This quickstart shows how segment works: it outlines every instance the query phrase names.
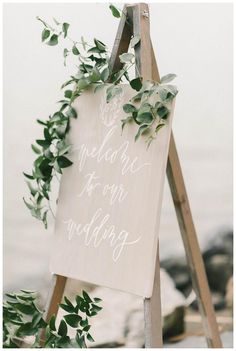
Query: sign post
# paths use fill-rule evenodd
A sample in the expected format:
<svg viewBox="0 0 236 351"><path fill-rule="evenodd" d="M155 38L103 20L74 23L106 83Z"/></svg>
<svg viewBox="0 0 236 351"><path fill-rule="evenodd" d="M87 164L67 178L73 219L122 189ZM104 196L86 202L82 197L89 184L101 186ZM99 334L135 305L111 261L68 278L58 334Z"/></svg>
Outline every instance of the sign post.
<svg viewBox="0 0 236 351"><path fill-rule="evenodd" d="M104 110L102 90L93 95L93 103L90 104L91 96L89 92L79 98L80 120L84 129L76 125L77 121L73 122L70 136L73 146L72 158L74 165L63 174L60 192L56 224L57 239L52 259L51 269L54 273L54 281L47 309L47 319L58 311L58 304L62 299L67 277L83 280L117 289L121 289L144 297L145 341L145 348L162 347L162 326L160 290L160 271L158 233L163 192L165 169L167 174L173 200L191 274L193 285L198 301L208 346L216 348L222 347L204 266L192 218L186 190L171 128L172 114L169 119L169 123L158 136L154 147L146 152L143 142L131 143L129 138L134 132L131 126L125 128L122 140L117 125L120 108L131 94L129 87L124 87L124 94L115 102L116 108L113 112L113 118L108 114L112 111ZM121 68L120 55L127 51L132 36L140 36L140 43L135 49L136 71L145 80L160 80L150 36L150 28L149 9L147 4L139 4L125 5L110 59L110 72L115 72ZM72 191L78 202L71 199L71 184L75 183L78 171L81 180ZM88 261L90 257L97 270L93 271L86 261L85 256ZM130 279L131 275L136 269L139 273L132 282ZM138 263L135 259L137 253L140 258ZM87 115L88 111L91 117L88 123ZM79 223L75 221L78 213Z"/></svg>

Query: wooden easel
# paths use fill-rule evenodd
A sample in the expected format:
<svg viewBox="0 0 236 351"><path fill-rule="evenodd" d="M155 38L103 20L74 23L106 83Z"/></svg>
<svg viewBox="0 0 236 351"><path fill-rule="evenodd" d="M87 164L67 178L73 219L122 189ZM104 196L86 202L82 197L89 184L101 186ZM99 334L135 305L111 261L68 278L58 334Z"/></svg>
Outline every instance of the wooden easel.
<svg viewBox="0 0 236 351"><path fill-rule="evenodd" d="M193 287L196 294L201 315L208 347L217 348L222 347L208 283L192 217L179 160L175 144L173 133L171 133L167 167L167 175L178 221L192 278ZM136 46L135 53L137 72L146 80L151 79L159 82L160 78L150 37L150 22L149 9L147 4L142 3L138 4L125 5L118 29L110 60L110 71L114 72L120 69L122 65L119 59L119 55L128 51L130 40L132 36L139 35L141 39L139 45ZM160 270L159 253L158 251L156 262L154 285L152 298L144 300L145 338L145 348L158 348L162 347L162 324L160 290ZM61 300L63 295L66 283L67 277L54 275L53 284L48 301L47 312L47 320L54 314L58 313L58 304Z"/></svg>

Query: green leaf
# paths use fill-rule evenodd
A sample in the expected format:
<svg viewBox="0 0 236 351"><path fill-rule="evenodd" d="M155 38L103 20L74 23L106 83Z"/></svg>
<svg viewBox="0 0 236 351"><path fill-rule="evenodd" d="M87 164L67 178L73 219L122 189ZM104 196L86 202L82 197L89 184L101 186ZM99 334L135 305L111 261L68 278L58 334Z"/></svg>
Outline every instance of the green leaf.
<svg viewBox="0 0 236 351"><path fill-rule="evenodd" d="M35 178L33 176L23 172L23 175L27 178L32 180Z"/></svg>
<svg viewBox="0 0 236 351"><path fill-rule="evenodd" d="M33 187L30 182L27 181L27 184L30 190L31 195L34 196L35 196L38 191L38 190Z"/></svg>
<svg viewBox="0 0 236 351"><path fill-rule="evenodd" d="M178 92L177 87L173 85L165 85L165 89L174 96L176 96Z"/></svg>
<svg viewBox="0 0 236 351"><path fill-rule="evenodd" d="M83 327L88 326L88 319L86 318L85 320L81 320L80 322L80 326Z"/></svg>
<svg viewBox="0 0 236 351"><path fill-rule="evenodd" d="M153 116L151 112L151 105L148 103L144 103L140 108L138 112L137 116L135 120L141 124L146 123L148 124L152 122L153 120Z"/></svg>
<svg viewBox="0 0 236 351"><path fill-rule="evenodd" d="M35 311L35 310L32 305L28 305L21 303L15 303L13 304L12 304L16 309L24 314L28 315L32 315Z"/></svg>
<svg viewBox="0 0 236 351"><path fill-rule="evenodd" d="M94 83L100 80L100 73L96 67L94 67L91 72L89 76L89 78L90 82Z"/></svg>
<svg viewBox="0 0 236 351"><path fill-rule="evenodd" d="M67 90L64 92L64 96L69 99L71 98L73 94L72 90Z"/></svg>
<svg viewBox="0 0 236 351"><path fill-rule="evenodd" d="M69 336L65 336L61 337L59 341L57 341L57 348L71 348L71 340Z"/></svg>
<svg viewBox="0 0 236 351"><path fill-rule="evenodd" d="M45 122L39 119L37 119L37 122L42 125L47 126L47 122Z"/></svg>
<svg viewBox="0 0 236 351"><path fill-rule="evenodd" d="M60 307L67 312L72 313L74 313L75 312L75 308L73 307L72 309L72 307L65 304L59 304Z"/></svg>
<svg viewBox="0 0 236 351"><path fill-rule="evenodd" d="M36 141L37 144L45 148L48 148L50 146L51 142L50 140L46 140L42 139L39 140L38 138Z"/></svg>
<svg viewBox="0 0 236 351"><path fill-rule="evenodd" d="M131 48L133 48L139 43L141 39L140 35L137 35L133 37L130 42Z"/></svg>
<svg viewBox="0 0 236 351"><path fill-rule="evenodd" d="M136 111L137 110L135 106L129 103L125 104L123 106L123 111L127 113L131 113Z"/></svg>
<svg viewBox="0 0 236 351"><path fill-rule="evenodd" d="M58 330L58 334L61 336L66 336L67 334L67 326L66 322L62 319L59 326Z"/></svg>
<svg viewBox="0 0 236 351"><path fill-rule="evenodd" d="M89 313L89 302L88 302L84 300L80 303L79 308L81 311L87 313L85 314Z"/></svg>
<svg viewBox="0 0 236 351"><path fill-rule="evenodd" d="M67 23L63 23L62 28L62 30L64 34L64 38L66 38L69 26L71 26Z"/></svg>
<svg viewBox="0 0 236 351"><path fill-rule="evenodd" d="M86 41L85 41L83 36L81 36L81 43L83 47L84 50L86 50L86 46L88 45Z"/></svg>
<svg viewBox="0 0 236 351"><path fill-rule="evenodd" d="M102 301L102 299L100 298L95 297L94 300L97 304L98 303Z"/></svg>
<svg viewBox="0 0 236 351"><path fill-rule="evenodd" d="M60 174L62 174L62 171L57 161L57 158L54 163L54 169Z"/></svg>
<svg viewBox="0 0 236 351"><path fill-rule="evenodd" d="M46 40L50 35L50 31L49 30L45 28L42 32L42 38L41 36L42 42Z"/></svg>
<svg viewBox="0 0 236 351"><path fill-rule="evenodd" d="M159 95L161 100L164 101L166 100L168 95L168 91L164 88L160 88L158 92Z"/></svg>
<svg viewBox="0 0 236 351"><path fill-rule="evenodd" d="M100 51L100 52L104 52L106 49L106 45L100 41L98 39L94 38L94 42L96 46Z"/></svg>
<svg viewBox="0 0 236 351"><path fill-rule="evenodd" d="M169 110L164 106L163 105L157 108L157 112L158 116L162 119L167 119L169 114Z"/></svg>
<svg viewBox="0 0 236 351"><path fill-rule="evenodd" d="M72 53L75 55L79 55L80 53L78 49L75 44L74 44L72 48Z"/></svg>
<svg viewBox="0 0 236 351"><path fill-rule="evenodd" d="M93 301L92 300L86 291L83 290L82 293L83 297L85 300L86 301L89 303Z"/></svg>
<svg viewBox="0 0 236 351"><path fill-rule="evenodd" d="M33 151L37 154L41 154L41 150L34 145L32 143L31 147Z"/></svg>
<svg viewBox="0 0 236 351"><path fill-rule="evenodd" d="M122 88L119 86L115 86L113 85L109 87L106 91L106 99L107 103L111 101L114 97L118 95L122 92Z"/></svg>
<svg viewBox="0 0 236 351"><path fill-rule="evenodd" d="M34 210L34 206L29 203L23 198L23 200L28 209L32 210L33 208Z"/></svg>
<svg viewBox="0 0 236 351"><path fill-rule="evenodd" d="M77 118L77 114L76 110L72 107L70 106L67 111L66 114L69 118Z"/></svg>
<svg viewBox="0 0 236 351"><path fill-rule="evenodd" d="M109 68L105 68L102 72L101 74L101 78L103 82L107 81L107 80L109 77L110 71L109 73Z"/></svg>
<svg viewBox="0 0 236 351"><path fill-rule="evenodd" d="M156 133L164 126L166 125L163 123L159 123L161 124L158 124L155 130Z"/></svg>
<svg viewBox="0 0 236 351"><path fill-rule="evenodd" d="M74 309L74 306L73 305L67 297L65 295L64 299L65 303L69 306Z"/></svg>
<svg viewBox="0 0 236 351"><path fill-rule="evenodd" d="M111 11L113 16L117 18L120 18L121 17L120 12L115 6L111 4L109 7Z"/></svg>
<svg viewBox="0 0 236 351"><path fill-rule="evenodd" d="M84 332L88 332L90 330L91 326L89 325L88 325L84 327L83 330Z"/></svg>
<svg viewBox="0 0 236 351"><path fill-rule="evenodd" d="M88 87L89 83L88 79L84 78L81 78L78 82L77 86L79 90L82 90Z"/></svg>
<svg viewBox="0 0 236 351"><path fill-rule="evenodd" d="M60 23L61 22L57 21L57 19L53 17L53 19L56 25L60 25Z"/></svg>
<svg viewBox="0 0 236 351"><path fill-rule="evenodd" d="M138 77L130 81L130 83L131 87L137 91L139 91L142 87L142 78L140 77Z"/></svg>
<svg viewBox="0 0 236 351"><path fill-rule="evenodd" d="M177 77L176 74L168 74L162 77L160 82L162 83L160 84L163 84L167 83L171 81Z"/></svg>
<svg viewBox="0 0 236 351"><path fill-rule="evenodd" d="M91 334L88 333L87 335L87 339L91 342L94 342L95 341L91 335Z"/></svg>
<svg viewBox="0 0 236 351"><path fill-rule="evenodd" d="M102 307L94 304L92 304L92 310L96 312L98 312L102 310Z"/></svg>
<svg viewBox="0 0 236 351"><path fill-rule="evenodd" d="M135 136L135 141L137 141L137 140L140 136L141 135L150 128L150 125L148 124L144 124L140 126L136 135Z"/></svg>
<svg viewBox="0 0 236 351"><path fill-rule="evenodd" d="M76 337L75 339L80 348L84 348L86 347L85 344L84 336L79 337L81 336L79 334L77 331Z"/></svg>
<svg viewBox="0 0 236 351"><path fill-rule="evenodd" d="M57 126L56 131L56 132L59 137L59 138L63 138L65 135L67 127L67 124L63 123L65 124L61 124Z"/></svg>
<svg viewBox="0 0 236 351"><path fill-rule="evenodd" d="M68 325L69 325L74 328L77 328L80 321L81 321L82 317L76 314L67 314L69 315L65 315L64 318Z"/></svg>
<svg viewBox="0 0 236 351"><path fill-rule="evenodd" d="M66 47L63 52L63 56L65 60L64 61L64 65L66 65L66 59L69 53L69 51Z"/></svg>
<svg viewBox="0 0 236 351"><path fill-rule="evenodd" d="M42 220L44 224L45 229L47 229L47 216L48 210L46 210L43 215ZM44 195L49 201L49 197L45 195L45 192Z"/></svg>
<svg viewBox="0 0 236 351"><path fill-rule="evenodd" d="M48 42L47 41L47 45L52 46L54 46L58 44L58 35L54 34L50 37L50 38Z"/></svg>
<svg viewBox="0 0 236 351"><path fill-rule="evenodd" d="M31 323L29 322L26 323L20 326L18 330L17 331L17 336L26 336L35 335L37 332L37 328L33 328Z"/></svg>
<svg viewBox="0 0 236 351"><path fill-rule="evenodd" d="M44 136L46 140L51 140L51 136L48 129L46 128L44 128Z"/></svg>
<svg viewBox="0 0 236 351"><path fill-rule="evenodd" d="M132 53L124 53L120 55L119 54L120 62L123 63L129 63L133 60L134 56Z"/></svg>

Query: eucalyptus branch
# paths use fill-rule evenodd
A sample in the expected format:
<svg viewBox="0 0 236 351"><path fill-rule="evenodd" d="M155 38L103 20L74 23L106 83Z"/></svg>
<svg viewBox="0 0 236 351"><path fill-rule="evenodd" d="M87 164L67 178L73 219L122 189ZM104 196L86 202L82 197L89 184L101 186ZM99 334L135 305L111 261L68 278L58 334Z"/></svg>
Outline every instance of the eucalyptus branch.
<svg viewBox="0 0 236 351"><path fill-rule="evenodd" d="M127 80L131 88L135 90L135 95L123 107L124 112L128 114L127 118L122 119L122 130L127 123L135 123L138 128L135 138L136 142L140 136L147 136L148 145L153 141L159 130L164 126L169 115L171 102L178 92L175 86L167 84L174 79L175 75L171 74L164 76L159 83L152 81L146 81L142 78L133 53L128 52L120 55L120 62L123 66L120 70L114 73L109 71L110 52L105 44L98 39L94 39L94 45L87 44L81 36L81 41L76 41L68 36L69 24L65 22L61 23L54 19L55 24L60 27L60 31L54 28L41 18L36 17L44 26L41 38L46 45L54 46L58 44L58 37L62 36L74 44L71 50L65 48L63 52L65 61L70 52L77 57L79 63L76 74L63 84L64 98L59 102L61 107L46 120L36 120L43 128L43 138L36 140L36 144L32 144L32 149L37 155L31 175L24 172L31 195L29 201L23 200L33 216L43 222L47 229L47 215L49 211L55 219L50 202L51 183L54 177L59 181L57 174L62 174L64 168L71 166L72 162L67 157L70 147L67 143L66 138L69 128L71 118L77 118L77 113L73 106L74 100L90 87L96 84L95 92L101 87L109 85L106 89L106 98L107 104L122 92L120 84L123 77ZM140 45L140 36L132 36L130 47L135 50L136 45ZM123 11L119 11L114 5L110 5L113 16L120 18L121 14L126 15ZM135 65L139 76L133 79L129 79L129 71ZM77 46L78 44L83 46L83 56ZM154 95L156 103L152 104L150 99Z"/></svg>
<svg viewBox="0 0 236 351"><path fill-rule="evenodd" d="M73 303L66 297L64 297L64 302L58 306L65 312L57 327L55 315L50 318L49 322L46 322L43 317L43 313L36 304L37 295L33 292L21 289L20 293L16 293L6 294L7 299L3 304L3 348L20 348L24 342L31 348L40 348L42 345L46 348L87 348L87 341L93 342L94 340L90 332L91 325L89 321L103 309L99 304L102 300L99 298L92 298L84 290L81 296L77 295ZM74 329L75 337L71 338L68 334L69 327ZM41 339L42 330L45 330L45 340ZM30 339L24 340L28 336L35 336L35 340Z"/></svg>

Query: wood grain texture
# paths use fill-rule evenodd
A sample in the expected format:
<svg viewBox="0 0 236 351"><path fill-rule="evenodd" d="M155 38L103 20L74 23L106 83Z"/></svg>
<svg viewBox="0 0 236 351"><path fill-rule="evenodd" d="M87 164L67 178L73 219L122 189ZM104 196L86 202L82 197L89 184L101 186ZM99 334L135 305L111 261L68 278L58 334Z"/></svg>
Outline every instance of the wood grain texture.
<svg viewBox="0 0 236 351"><path fill-rule="evenodd" d="M47 304L45 310L45 314L44 318L48 323L50 319L54 314L56 316L58 312L59 307L58 305L61 301L64 293L67 277L54 274L52 276L51 285L48 294L47 300ZM45 338L45 330L43 330L41 336L41 346L44 346Z"/></svg>
<svg viewBox="0 0 236 351"><path fill-rule="evenodd" d="M87 90L75 101L74 106L80 118L71 120L71 128L68 135L68 142L73 146L69 156L74 165L65 169L61 180L55 228L54 249L51 260L50 269L57 274L147 297L152 295L159 224L172 118L172 112L166 126L160 131L158 136L147 150L146 136L141 136L136 143L134 137L139 127L134 122L126 125L121 136L121 119L125 117L122 107L133 95L133 89L128 85L123 85L123 93L107 104L104 88L94 94L93 90Z"/></svg>
<svg viewBox="0 0 236 351"><path fill-rule="evenodd" d="M173 200L182 237L185 249L188 265L190 269L191 276L194 290L196 294L204 328L208 346L214 348L222 348L222 343L220 337L211 297L204 265L197 238L186 190L179 160L175 144L173 133L171 136L168 159L167 174Z"/></svg>
<svg viewBox="0 0 236 351"><path fill-rule="evenodd" d="M140 44L135 47L136 69L136 76L142 76L144 80L159 80L159 77L157 69L157 65L153 65L153 54L152 45L150 37L150 14L148 5L143 3L133 6L133 32L134 36L140 36ZM159 348L163 346L162 333L162 324L161 301L161 288L160 273L159 250L159 246L158 244L155 262L155 271L152 295L149 299L144 299L144 310L145 332L145 348ZM163 191L161 190L161 200L162 202Z"/></svg>
<svg viewBox="0 0 236 351"><path fill-rule="evenodd" d="M122 14L114 43L109 63L109 68L110 72L116 72L122 68L123 64L120 62L119 55L128 51L128 49L132 33L132 27L131 23L127 20L127 10L126 6L124 6Z"/></svg>

